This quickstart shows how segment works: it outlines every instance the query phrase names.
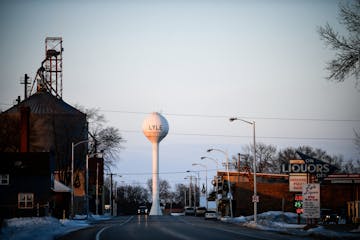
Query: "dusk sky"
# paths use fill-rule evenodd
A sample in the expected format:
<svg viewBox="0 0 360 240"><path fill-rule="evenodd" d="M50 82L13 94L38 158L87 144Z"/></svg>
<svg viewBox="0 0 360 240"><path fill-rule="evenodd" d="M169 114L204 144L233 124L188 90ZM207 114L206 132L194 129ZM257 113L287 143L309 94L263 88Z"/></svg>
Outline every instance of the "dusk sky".
<svg viewBox="0 0 360 240"><path fill-rule="evenodd" d="M206 153L207 148L218 148L229 152L229 156L235 155L252 142L252 126L239 121L230 123L228 119L235 116L250 121L256 121L256 141L277 146L278 150L305 145L323 149L332 155L343 155L345 159L359 159L359 154L353 142L355 130L360 132L360 92L351 78L340 84L327 81L326 63L335 55L320 39L316 28L328 23L341 33L346 33L338 18L339 1L323 0L288 0L238 1L232 0L195 1L150 0L136 1L35 1L1 0L0 7L0 109L5 110L11 107L19 94L23 99L23 87L19 81L26 72L32 80L44 57L46 37L62 37L64 50L63 57L63 100L72 105L81 105L87 108L98 108L108 121L107 125L117 127L126 141L114 172L123 175L117 181L144 184L151 176L151 145L141 131L142 122L150 112L158 111L169 121L169 135L160 143L160 178L168 180L172 184L186 182L187 170L203 170L192 166L192 162L207 164L209 178L215 174L216 165L210 161L200 160L200 156L209 156L224 161L222 153ZM205 175L200 171L202 181Z"/></svg>

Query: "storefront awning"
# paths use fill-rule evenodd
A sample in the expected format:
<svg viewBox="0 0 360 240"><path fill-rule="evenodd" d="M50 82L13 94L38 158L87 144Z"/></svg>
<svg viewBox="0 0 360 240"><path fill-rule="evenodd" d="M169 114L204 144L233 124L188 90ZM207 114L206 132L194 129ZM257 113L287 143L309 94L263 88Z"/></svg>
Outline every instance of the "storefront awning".
<svg viewBox="0 0 360 240"><path fill-rule="evenodd" d="M68 187L62 183L56 180L54 180L54 188L52 190L55 192L72 192L72 189Z"/></svg>

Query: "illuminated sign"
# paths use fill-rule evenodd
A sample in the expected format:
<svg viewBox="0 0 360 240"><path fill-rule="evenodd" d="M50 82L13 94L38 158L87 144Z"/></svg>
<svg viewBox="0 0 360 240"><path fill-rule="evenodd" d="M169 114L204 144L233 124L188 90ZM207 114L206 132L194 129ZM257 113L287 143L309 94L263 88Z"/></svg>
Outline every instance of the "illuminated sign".
<svg viewBox="0 0 360 240"><path fill-rule="evenodd" d="M303 173L307 173L311 174L316 175L317 178L323 178L327 176L327 175L331 173L332 166L330 164L318 161L312 160L307 159L306 161L300 160L302 163L301 162L291 163L292 159L289 164L283 164L282 167L282 172L285 173L299 173L297 174Z"/></svg>

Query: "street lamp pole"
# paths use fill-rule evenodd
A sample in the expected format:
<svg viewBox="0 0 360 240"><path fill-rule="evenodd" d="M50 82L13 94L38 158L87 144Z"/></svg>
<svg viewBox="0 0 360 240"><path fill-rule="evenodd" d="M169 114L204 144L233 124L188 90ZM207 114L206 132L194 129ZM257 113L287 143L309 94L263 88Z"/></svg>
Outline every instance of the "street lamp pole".
<svg viewBox="0 0 360 240"><path fill-rule="evenodd" d="M71 195L71 216L73 219L74 215L74 148L79 145L83 143L86 143L90 141L90 140L86 139L88 140L83 140L76 143L72 142L71 145L71 190L72 188ZM87 160L88 156L86 153L86 166L87 164ZM88 206L87 207L87 212L88 210ZM87 191L86 194L88 194ZM86 197L88 197L87 195ZM87 204L88 205L88 201ZM87 213L88 215L88 212Z"/></svg>
<svg viewBox="0 0 360 240"><path fill-rule="evenodd" d="M207 194L208 189L207 180L208 182L207 177L207 166L203 164L197 163L193 163L192 166L199 166L204 167L206 171L204 172L206 173L205 177L206 181L205 186L206 192L205 190L206 205L206 209L208 209L208 192ZM199 184L200 185L200 181ZM200 186L198 187L200 188Z"/></svg>
<svg viewBox="0 0 360 240"><path fill-rule="evenodd" d="M191 198L192 198L191 194L192 196L192 191L191 187L192 183L192 176L189 176L189 207L193 206L192 205L191 200L192 202Z"/></svg>
<svg viewBox="0 0 360 240"><path fill-rule="evenodd" d="M228 182L227 180L229 192L229 197L228 195L230 207L230 214L232 219L233 217L232 200L233 199L231 191L230 179L229 172L229 164L228 153L222 150L218 149L208 149L207 152L216 151L220 152L224 154L225 154L226 158L226 167Z"/></svg>
<svg viewBox="0 0 360 240"><path fill-rule="evenodd" d="M217 176L218 172L218 160L210 157L203 156L202 158L201 156L201 160L205 159L209 159L215 162L216 164L216 192L215 196L216 204L216 212L218 212L218 174Z"/></svg>
<svg viewBox="0 0 360 240"><path fill-rule="evenodd" d="M254 219L255 225L257 222L257 204L258 200L257 193L257 186L256 167L256 143L255 130L256 126L255 121L249 122L251 121L244 120L239 118L234 117L229 119L230 123L231 122L236 120L244 122L253 126L253 153L254 157L253 164L253 173L254 191L253 199L254 207Z"/></svg>

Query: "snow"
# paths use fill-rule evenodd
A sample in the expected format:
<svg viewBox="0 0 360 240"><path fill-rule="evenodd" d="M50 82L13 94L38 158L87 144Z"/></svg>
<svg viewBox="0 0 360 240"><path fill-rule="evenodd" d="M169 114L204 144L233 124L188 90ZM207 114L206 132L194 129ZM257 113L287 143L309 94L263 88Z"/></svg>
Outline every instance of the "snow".
<svg viewBox="0 0 360 240"><path fill-rule="evenodd" d="M327 229L322 226L319 226L305 230L306 222L305 218L300 218L300 224L297 224L297 214L292 212L272 211L268 212L262 213L257 215L257 223L254 222L254 216L242 216L234 218L221 218L221 221L236 224L247 227L267 231L273 231L291 235L315 237L322 237L334 239L344 238L349 239L360 239L360 225L357 229L346 232L347 231L335 231Z"/></svg>
<svg viewBox="0 0 360 240"><path fill-rule="evenodd" d="M5 220L5 224L0 233L0 239L13 240L35 239L44 240L54 239L54 237L65 234L69 232L88 227L91 222L103 220L112 218L109 216L90 215L88 219L86 216L77 216L72 220L59 220L51 217L27 218L16 218ZM225 217L220 220L229 223L236 224L250 228L266 231L275 231L291 235L315 237L322 237L336 239L360 239L360 227L350 231L333 231L321 226L304 230L306 220L301 217L301 224L297 224L297 214L295 213L276 211L270 211L257 215L257 222L255 225L253 216L242 216L234 218Z"/></svg>
<svg viewBox="0 0 360 240"><path fill-rule="evenodd" d="M89 219L86 219L86 216L81 216L77 215L72 221L67 219L61 220L51 217L42 217L20 218L14 218L5 220L4 225L0 233L0 239L13 240L26 240L30 239L47 240L53 240L56 236L63 235L69 232L88 227L91 221L103 220L111 218L109 216L105 216L93 215L89 216Z"/></svg>

